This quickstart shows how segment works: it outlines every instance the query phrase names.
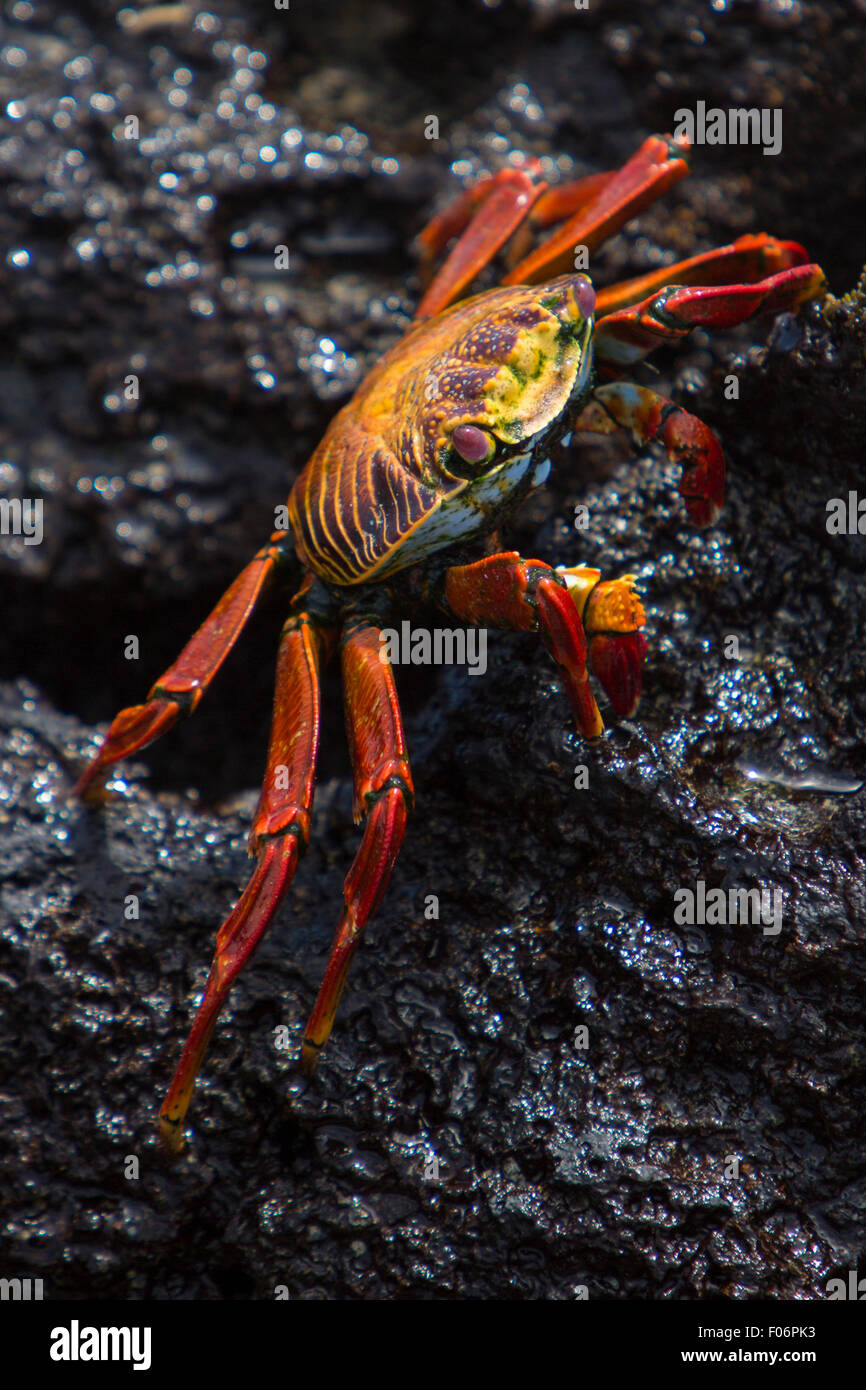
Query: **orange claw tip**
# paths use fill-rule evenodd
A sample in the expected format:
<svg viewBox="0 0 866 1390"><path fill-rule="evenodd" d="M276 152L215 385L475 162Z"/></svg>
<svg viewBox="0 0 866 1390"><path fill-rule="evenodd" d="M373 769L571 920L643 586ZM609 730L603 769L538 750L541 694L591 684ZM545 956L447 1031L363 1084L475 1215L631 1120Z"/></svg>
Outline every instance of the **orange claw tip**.
<svg viewBox="0 0 866 1390"><path fill-rule="evenodd" d="M584 625L588 636L598 633L632 633L645 625L646 617L643 606L635 590L635 576L628 574L613 580L602 581L596 585L589 596L584 617Z"/></svg>
<svg viewBox="0 0 866 1390"><path fill-rule="evenodd" d="M647 649L646 641L640 630L626 633L599 633L590 638L589 653L592 669L605 691L617 716L621 718L633 716L638 708L641 694L643 665Z"/></svg>

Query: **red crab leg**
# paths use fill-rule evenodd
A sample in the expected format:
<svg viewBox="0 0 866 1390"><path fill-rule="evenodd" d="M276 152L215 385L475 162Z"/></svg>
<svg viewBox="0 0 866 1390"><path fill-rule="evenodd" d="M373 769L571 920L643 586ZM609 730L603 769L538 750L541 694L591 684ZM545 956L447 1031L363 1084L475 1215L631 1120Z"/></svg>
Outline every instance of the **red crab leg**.
<svg viewBox="0 0 866 1390"><path fill-rule="evenodd" d="M506 248L506 265L511 268L529 253L536 233L541 229L552 226L568 217L572 217L600 194L604 188L616 175L616 171L606 171L548 188L533 205L526 219L517 229Z"/></svg>
<svg viewBox="0 0 866 1390"><path fill-rule="evenodd" d="M271 581L285 552L286 534L277 531L235 580L208 617L187 644L176 661L152 687L144 704L124 709L114 719L100 749L78 780L73 794L92 800L100 798L105 777L110 765L144 748L167 731L179 717L193 712L242 631L262 593Z"/></svg>
<svg viewBox="0 0 866 1390"><path fill-rule="evenodd" d="M698 326L716 329L731 327L759 313L775 314L794 309L804 302L821 296L826 288L825 276L818 265L807 264L792 267L753 284L670 287L631 306L606 315L596 326L594 343L597 361L618 371L623 370L664 342L677 340Z"/></svg>
<svg viewBox="0 0 866 1390"><path fill-rule="evenodd" d="M417 237L423 276L430 274L433 262L442 254L449 242L463 232L486 201L496 189L512 184L519 193L525 189L524 175L537 176L540 166L537 160L531 160L521 169L510 168L501 170L495 175L483 177L460 194L424 227ZM588 175L578 180L557 185L544 191L533 205L527 221L535 228L547 227L573 214L597 195L608 181L615 176L616 170Z"/></svg>
<svg viewBox="0 0 866 1390"><path fill-rule="evenodd" d="M583 245L591 252L687 173L686 147L666 137L650 136L619 172L602 185L596 196L503 278L502 284L533 284L574 269L575 246Z"/></svg>
<svg viewBox="0 0 866 1390"><path fill-rule="evenodd" d="M603 317L635 304L667 286L693 285L730 285L742 281L750 283L807 262L808 256L804 248L796 242L783 242L764 234L746 234L734 242L598 291L595 312L596 323Z"/></svg>
<svg viewBox="0 0 866 1390"><path fill-rule="evenodd" d="M504 169L489 180L490 187L484 186L481 205L428 288L416 310L415 321L433 316L457 299L483 268L509 239L526 216L533 203L546 190L546 184L538 181L524 170ZM470 197L476 190L469 190Z"/></svg>
<svg viewBox="0 0 866 1390"><path fill-rule="evenodd" d="M517 552L504 552L464 566L455 566L446 571L444 597L453 614L472 624L539 632L559 668L579 732L588 739L598 737L605 728L588 680L588 659L619 715L629 715L636 709L640 694L645 643L640 630L646 619L628 579L600 584L598 572L584 570L558 573L541 561L522 558Z"/></svg>
<svg viewBox="0 0 866 1390"><path fill-rule="evenodd" d="M528 174L532 183L538 171L538 161L532 160L520 169L512 168L502 169L496 174L480 178L448 204L443 211L431 219L418 235L417 242L423 274L429 274L433 262L442 254L449 242L464 231L490 196L500 188L513 184L518 192L525 190L525 179Z"/></svg>
<svg viewBox="0 0 866 1390"><path fill-rule="evenodd" d="M308 614L300 612L290 617L283 630L278 654L274 710L266 770L260 799L250 834L250 853L259 859L241 899L218 932L215 953L202 1000L170 1088L160 1111L160 1137L172 1152L182 1148L184 1121L197 1075L215 1023L233 981L253 954L286 892L309 837L316 759L319 739L320 671L335 634L329 629L318 629Z"/></svg>
<svg viewBox="0 0 866 1390"><path fill-rule="evenodd" d="M580 211L601 194L604 189L617 174L616 169L587 175L581 178L551 187L542 195L534 205L529 216L531 226L539 228L550 226Z"/></svg>
<svg viewBox="0 0 866 1390"><path fill-rule="evenodd" d="M432 275L432 264L451 240L472 225L448 265L440 271L435 290L430 288L418 308L415 318L423 318L441 310L453 301L508 240L508 258L512 264L522 256L531 242L533 229L549 226L573 214L592 200L615 175L615 171L599 173L548 189L538 177L538 161L531 161L522 169L507 168L480 180L452 202L423 229L417 239L420 252L422 281L428 282ZM481 216L481 210L491 197L496 200ZM533 202L526 203L527 192Z"/></svg>
<svg viewBox="0 0 866 1390"><path fill-rule="evenodd" d="M717 519L724 502L725 463L723 453L715 434L701 420L655 392L630 382L616 382L597 388L575 424L576 431L607 434L621 428L628 430L638 448L650 441L659 441L666 447L669 458L683 468L679 488L691 520L698 526L708 526Z"/></svg>
<svg viewBox="0 0 866 1390"><path fill-rule="evenodd" d="M421 300L415 315L416 321L432 316L454 302L528 217L537 226L546 226L568 215L562 227L504 277L502 284L535 283L574 266L574 247L581 243L591 251L688 172L684 146L661 136L649 137L620 171L600 173L550 190L535 175L535 164L523 169L505 169L466 192L423 230L418 239L427 262L461 229L462 235Z"/></svg>
<svg viewBox="0 0 866 1390"><path fill-rule="evenodd" d="M379 628L362 620L344 633L342 659L347 728L354 771L356 823L366 820L362 841L344 884L345 905L334 939L320 990L305 1031L301 1057L303 1071L311 1073L329 1036L347 975L364 926L381 901L402 843L408 812L413 800L413 786L392 669L384 657Z"/></svg>

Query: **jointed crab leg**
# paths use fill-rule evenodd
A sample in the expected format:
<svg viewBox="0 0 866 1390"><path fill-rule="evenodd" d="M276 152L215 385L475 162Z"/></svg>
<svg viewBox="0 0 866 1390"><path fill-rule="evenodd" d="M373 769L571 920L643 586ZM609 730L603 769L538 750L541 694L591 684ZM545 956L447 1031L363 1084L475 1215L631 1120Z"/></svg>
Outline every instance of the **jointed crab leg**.
<svg viewBox="0 0 866 1390"><path fill-rule="evenodd" d="M587 175L579 179L555 185L547 189L532 207L528 220L531 227L541 228L553 225L580 211L597 198L617 174L617 169Z"/></svg>
<svg viewBox="0 0 866 1390"><path fill-rule="evenodd" d="M650 136L620 171L598 174L551 189L535 177L535 166L503 170L470 189L427 226L418 238L426 264L458 231L463 233L424 295L415 315L417 321L440 312L461 295L483 268L529 218L529 225L546 226L566 215L568 220L547 240L517 264L502 280L501 284L531 284L574 268L574 249L579 244L592 251L688 172L684 147L664 137Z"/></svg>
<svg viewBox="0 0 866 1390"><path fill-rule="evenodd" d="M423 275L429 277L434 263L452 239L462 234L482 207L494 193L512 184L518 194L542 182L537 179L538 163L533 160L521 167L501 169L496 174L480 178L450 202L443 210L429 221L418 235L417 244Z"/></svg>
<svg viewBox="0 0 866 1390"><path fill-rule="evenodd" d="M356 822L366 820L362 842L344 884L345 905L332 946L320 991L305 1031L301 1060L302 1069L311 1074L328 1039L350 965L365 924L377 907L386 888L401 845L413 796L413 786L392 670L383 655L380 628L361 619L344 632L342 658L347 727L354 771Z"/></svg>
<svg viewBox="0 0 866 1390"><path fill-rule="evenodd" d="M518 195L526 191L527 175L536 196L527 217L529 231L555 224L574 214L597 196L618 171L607 171L593 174L549 188L538 176L539 164L537 160L530 160L521 168L507 168L480 179L452 201L422 229L417 239L423 277L430 278L433 263L452 239L464 232L486 201L497 191L511 185ZM509 246L510 255L514 246Z"/></svg>
<svg viewBox="0 0 866 1390"><path fill-rule="evenodd" d="M452 613L472 624L539 632L557 664L580 732L588 739L598 737L605 728L588 680L587 658L619 714L633 714L639 700L645 643L639 631L645 620L641 605L632 592L630 579L600 583L598 571L577 570L560 574L542 561L522 558L517 552L504 552L468 565L450 567L445 574L444 598Z"/></svg>
<svg viewBox="0 0 866 1390"><path fill-rule="evenodd" d="M803 246L791 241L780 241L764 233L744 235L732 243L599 290L597 294L595 321L636 304L665 287L691 285L734 285L741 281L751 283L793 267L807 263L808 255Z"/></svg>
<svg viewBox="0 0 866 1390"><path fill-rule="evenodd" d="M605 186L616 176L616 171L605 171L547 188L533 204L527 216L508 243L505 254L506 267L512 268L530 252L536 232L572 217L600 195Z"/></svg>
<svg viewBox="0 0 866 1390"><path fill-rule="evenodd" d="M797 265L752 284L709 286L672 286L616 312L608 313L597 322L595 333L596 362L620 373L664 342L676 341L697 327L720 329L734 326L759 313L775 314L795 308L807 300L820 297L826 285L825 276L816 264Z"/></svg>
<svg viewBox="0 0 866 1390"><path fill-rule="evenodd" d="M524 170L508 169L483 184L481 205L424 295L415 312L416 321L431 317L459 297L483 267L509 239L524 219L532 204L545 190L546 184L535 180ZM477 195L477 190L470 190L470 195Z"/></svg>
<svg viewBox="0 0 866 1390"><path fill-rule="evenodd" d="M192 713L242 631L261 595L272 579L286 551L287 537L285 532L275 532L267 546L263 547L235 580L171 666L150 690L145 704L124 709L115 717L101 747L76 784L74 795L97 799L108 768L117 761L147 746L167 731L180 716Z"/></svg>
<svg viewBox="0 0 866 1390"><path fill-rule="evenodd" d="M574 270L574 247L581 245L592 251L687 173L686 147L665 137L651 135L619 171L601 185L599 192L546 241L510 271L503 279L502 284L534 284L558 274Z"/></svg>
<svg viewBox="0 0 866 1390"><path fill-rule="evenodd" d="M655 275L614 288L603 302L608 311L616 294L628 305L597 320L595 335L596 360L602 375L615 376L663 342L680 339L698 326L730 327L760 312L777 313L820 295L825 285L823 273L815 264L796 264L751 284L700 284L730 270L733 261L743 273L758 273L768 258L770 264L800 260L806 255L796 243L778 243L769 238L742 238L731 246L666 270L667 277L679 272L700 283L666 288L635 303L629 302L640 289L659 280ZM576 431L608 433L619 427L628 430L637 444L658 439L683 469L680 490L692 521L701 527L714 522L724 501L725 464L722 450L713 432L700 420L654 392L630 382L620 381L598 387L576 423Z"/></svg>
<svg viewBox="0 0 866 1390"><path fill-rule="evenodd" d="M699 419L666 398L644 387L624 381L598 387L576 422L575 431L608 434L620 428L628 430L638 448L650 441L659 441L666 447L669 457L683 468L679 489L692 522L699 526L711 525L717 518L724 502L725 463L723 451L713 431Z"/></svg>
<svg viewBox="0 0 866 1390"><path fill-rule="evenodd" d="M203 998L171 1086L160 1111L160 1135L167 1147L176 1151L182 1146L184 1120L196 1077L214 1025L232 983L255 950L281 902L308 841L319 733L320 671L334 635L330 630L319 628L307 612L297 612L284 626L278 655L274 711L264 784L250 836L250 851L259 861L239 902L217 934L216 950Z"/></svg>

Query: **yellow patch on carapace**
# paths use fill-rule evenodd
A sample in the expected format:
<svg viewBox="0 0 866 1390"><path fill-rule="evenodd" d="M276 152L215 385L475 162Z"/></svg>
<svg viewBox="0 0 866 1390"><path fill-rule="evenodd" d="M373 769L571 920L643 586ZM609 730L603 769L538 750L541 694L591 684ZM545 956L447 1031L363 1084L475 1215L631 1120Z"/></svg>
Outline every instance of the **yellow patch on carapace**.
<svg viewBox="0 0 866 1390"><path fill-rule="evenodd" d="M543 305L539 305L537 322L518 328L513 345L501 367L492 375L485 389L485 406L490 428L500 437L510 442L530 437L541 430L562 410L580 372L584 354L588 346L587 321L582 317L572 294L566 294L558 301L559 315Z"/></svg>

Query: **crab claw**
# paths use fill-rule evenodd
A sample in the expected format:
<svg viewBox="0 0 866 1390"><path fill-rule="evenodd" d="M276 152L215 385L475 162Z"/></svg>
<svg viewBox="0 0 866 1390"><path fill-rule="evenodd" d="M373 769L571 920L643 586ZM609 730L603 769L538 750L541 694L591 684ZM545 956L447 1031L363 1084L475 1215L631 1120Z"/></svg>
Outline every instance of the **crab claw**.
<svg viewBox="0 0 866 1390"><path fill-rule="evenodd" d="M694 525L702 528L712 525L718 518L724 505L725 479L726 472L724 454L713 432L699 419L678 408L662 413L659 432L670 456L680 460L683 468L679 490L690 518Z"/></svg>
<svg viewBox="0 0 866 1390"><path fill-rule="evenodd" d="M630 717L636 712L641 696L643 665L648 646L641 630L646 620L644 609L634 589L634 578L630 574L615 580L602 581L598 570L586 567L558 569L582 618L588 642L589 662L593 672L605 691L617 716Z"/></svg>
<svg viewBox="0 0 866 1390"><path fill-rule="evenodd" d="M638 631L630 633L597 634L589 642L590 663L593 671L607 694L617 717L632 717L637 710L641 696L643 664L647 649L647 643L642 633Z"/></svg>

